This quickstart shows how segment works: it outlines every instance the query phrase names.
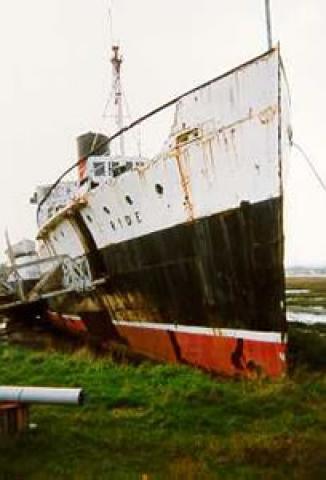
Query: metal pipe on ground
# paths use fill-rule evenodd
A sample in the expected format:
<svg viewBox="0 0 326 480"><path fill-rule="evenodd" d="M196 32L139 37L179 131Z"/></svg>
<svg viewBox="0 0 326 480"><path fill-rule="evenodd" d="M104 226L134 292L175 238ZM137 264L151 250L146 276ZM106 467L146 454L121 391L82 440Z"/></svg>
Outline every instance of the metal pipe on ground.
<svg viewBox="0 0 326 480"><path fill-rule="evenodd" d="M58 388L34 387L2 386L0 389L0 402L15 402L27 404L58 404L65 405L69 404L74 405L82 405L85 399L85 395L83 389L77 388Z"/></svg>

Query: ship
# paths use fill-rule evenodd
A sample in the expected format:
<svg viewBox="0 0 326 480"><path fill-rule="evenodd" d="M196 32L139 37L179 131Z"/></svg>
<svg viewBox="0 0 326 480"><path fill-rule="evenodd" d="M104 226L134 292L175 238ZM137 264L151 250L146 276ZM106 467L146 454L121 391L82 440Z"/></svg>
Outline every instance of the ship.
<svg viewBox="0 0 326 480"><path fill-rule="evenodd" d="M122 116L121 71L122 59L118 45L112 46L113 94L117 131L110 135L89 132L78 137L78 161L52 185L38 187L33 198L37 208L39 254L41 258L62 259L51 270L61 272L62 284L55 295L48 294L44 313L50 322L58 328L96 341L105 348L113 342L122 343L133 351L155 360L188 364L215 373L229 376L282 375L286 369L287 329L285 311L284 286L283 177L291 144L290 97L279 46L271 49L241 65L186 92L129 124L124 124ZM173 109L172 125L166 131L162 148L150 157L126 154L126 135L168 109ZM75 178L67 180L75 172Z"/></svg>

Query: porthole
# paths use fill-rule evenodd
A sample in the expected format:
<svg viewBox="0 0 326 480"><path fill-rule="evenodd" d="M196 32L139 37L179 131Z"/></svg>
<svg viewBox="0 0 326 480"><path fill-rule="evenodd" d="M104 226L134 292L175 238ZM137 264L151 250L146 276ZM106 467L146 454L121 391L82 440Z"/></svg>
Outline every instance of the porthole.
<svg viewBox="0 0 326 480"><path fill-rule="evenodd" d="M130 196L128 195L126 195L125 198L126 202L130 205L134 204L133 203L133 202Z"/></svg>
<svg viewBox="0 0 326 480"><path fill-rule="evenodd" d="M116 227L114 222L112 221L110 221L111 228L114 230L116 230Z"/></svg>
<svg viewBox="0 0 326 480"><path fill-rule="evenodd" d="M92 223L93 221L92 217L88 214L86 214L86 217L89 222Z"/></svg>
<svg viewBox="0 0 326 480"><path fill-rule="evenodd" d="M104 206L103 209L105 213L109 215L110 213L110 211L108 207Z"/></svg>
<svg viewBox="0 0 326 480"><path fill-rule="evenodd" d="M183 205L186 206L189 202L189 196L187 195L185 195Z"/></svg>
<svg viewBox="0 0 326 480"><path fill-rule="evenodd" d="M126 215L125 218L124 216L127 225L130 226L132 223L131 217Z"/></svg>
<svg viewBox="0 0 326 480"><path fill-rule="evenodd" d="M64 233L65 232L61 231L61 236L64 237Z"/></svg>
<svg viewBox="0 0 326 480"><path fill-rule="evenodd" d="M163 195L163 192L164 190L162 185L157 183L156 185L155 183L155 190L157 194L162 195Z"/></svg>

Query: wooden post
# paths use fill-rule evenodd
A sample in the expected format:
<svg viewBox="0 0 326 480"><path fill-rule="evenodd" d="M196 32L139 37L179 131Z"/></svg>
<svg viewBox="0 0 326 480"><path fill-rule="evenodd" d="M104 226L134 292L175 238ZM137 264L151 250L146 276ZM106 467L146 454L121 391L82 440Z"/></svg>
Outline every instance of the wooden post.
<svg viewBox="0 0 326 480"><path fill-rule="evenodd" d="M14 435L23 431L28 428L29 420L29 414L28 405L14 402L0 403L0 436Z"/></svg>

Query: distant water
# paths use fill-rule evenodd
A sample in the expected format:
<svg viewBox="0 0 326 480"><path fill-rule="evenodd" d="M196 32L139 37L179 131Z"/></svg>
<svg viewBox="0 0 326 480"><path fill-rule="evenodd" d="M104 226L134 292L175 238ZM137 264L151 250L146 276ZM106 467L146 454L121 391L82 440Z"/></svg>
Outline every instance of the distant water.
<svg viewBox="0 0 326 480"><path fill-rule="evenodd" d="M310 290L308 289L294 289L290 288L292 289L286 289L285 292L286 295L300 295L310 293Z"/></svg>
<svg viewBox="0 0 326 480"><path fill-rule="evenodd" d="M318 323L325 323L326 325L326 313L324 309L322 311L306 312L295 311L297 312L289 311L287 313L287 320L290 322L297 322L304 323L310 325Z"/></svg>

